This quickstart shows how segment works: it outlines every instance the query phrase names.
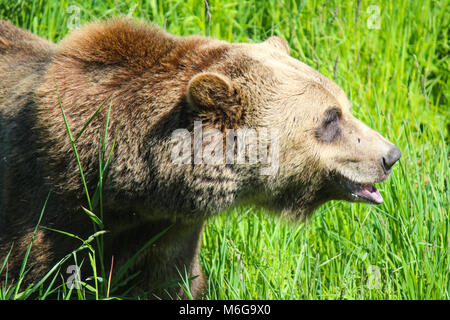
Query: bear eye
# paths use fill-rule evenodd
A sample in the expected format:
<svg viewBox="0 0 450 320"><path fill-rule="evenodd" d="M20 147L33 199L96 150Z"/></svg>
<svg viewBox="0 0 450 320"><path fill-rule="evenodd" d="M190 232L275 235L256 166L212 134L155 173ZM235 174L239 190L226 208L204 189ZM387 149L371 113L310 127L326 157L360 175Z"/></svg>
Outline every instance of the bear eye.
<svg viewBox="0 0 450 320"><path fill-rule="evenodd" d="M340 132L339 121L341 117L341 111L336 107L329 107L325 112L320 126L316 130L315 134L317 139L322 142L327 143L331 143L339 137Z"/></svg>
<svg viewBox="0 0 450 320"><path fill-rule="evenodd" d="M323 122L324 125L329 125L339 120L341 116L341 113L339 109L335 107L330 107L332 108L327 109L324 115Z"/></svg>

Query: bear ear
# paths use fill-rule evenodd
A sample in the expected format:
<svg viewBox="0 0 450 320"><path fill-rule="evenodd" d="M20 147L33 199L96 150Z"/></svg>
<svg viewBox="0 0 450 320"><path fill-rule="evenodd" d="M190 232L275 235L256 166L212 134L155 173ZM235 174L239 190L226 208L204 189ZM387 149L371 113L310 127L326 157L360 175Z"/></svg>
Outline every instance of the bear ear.
<svg viewBox="0 0 450 320"><path fill-rule="evenodd" d="M195 110L202 112L212 111L219 108L230 108L236 104L236 95L231 80L224 76L216 73L211 73L202 73L198 74L191 79L188 85L188 91L187 96L188 102Z"/></svg>
<svg viewBox="0 0 450 320"><path fill-rule="evenodd" d="M271 36L273 37L269 37L264 43L265 43L288 54L289 56L290 52L290 49L288 44L283 38L276 36Z"/></svg>

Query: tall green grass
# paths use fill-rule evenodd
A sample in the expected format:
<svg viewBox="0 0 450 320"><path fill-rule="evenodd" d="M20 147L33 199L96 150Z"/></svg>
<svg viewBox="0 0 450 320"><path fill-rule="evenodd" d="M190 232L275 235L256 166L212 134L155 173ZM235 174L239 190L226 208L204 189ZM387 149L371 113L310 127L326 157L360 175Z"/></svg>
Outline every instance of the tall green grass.
<svg viewBox="0 0 450 320"><path fill-rule="evenodd" d="M449 223L449 104L448 100L450 71L448 31L450 12L449 1L298 1L290 0L268 1L209 0L210 21L202 0L86 1L51 0L19 1L0 0L0 17L53 41L58 41L79 23L122 14L153 21L170 32L180 35L196 34L207 35L234 42L258 42L272 35L283 36L291 46L291 55L307 63L338 83L352 100L354 114L396 144L402 151L402 157L387 182L379 186L385 200L381 206L332 202L319 209L308 224L292 225L250 207L227 212L210 220L204 233L201 260L205 272L209 277L207 299L450 299Z"/></svg>

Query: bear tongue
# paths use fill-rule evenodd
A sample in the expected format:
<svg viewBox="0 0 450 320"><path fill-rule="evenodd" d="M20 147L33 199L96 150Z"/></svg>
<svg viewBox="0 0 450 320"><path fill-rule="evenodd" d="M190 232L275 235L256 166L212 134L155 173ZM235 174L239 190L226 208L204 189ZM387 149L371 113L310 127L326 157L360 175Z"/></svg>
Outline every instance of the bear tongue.
<svg viewBox="0 0 450 320"><path fill-rule="evenodd" d="M354 191L354 194L360 197L368 200L377 204L383 203L383 199L380 193L375 186L371 185L361 185L359 189L356 191Z"/></svg>

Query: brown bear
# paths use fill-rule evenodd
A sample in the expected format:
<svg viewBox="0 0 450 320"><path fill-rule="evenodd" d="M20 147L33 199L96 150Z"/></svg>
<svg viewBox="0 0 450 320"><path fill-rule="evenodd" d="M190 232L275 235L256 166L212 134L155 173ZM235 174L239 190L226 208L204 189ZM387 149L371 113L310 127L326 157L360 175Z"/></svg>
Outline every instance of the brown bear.
<svg viewBox="0 0 450 320"><path fill-rule="evenodd" d="M290 57L288 44L277 36L258 44L232 43L199 36L181 37L168 34L154 25L122 18L93 23L73 32L56 45L0 20L0 265L12 247L8 262L8 282L14 281L48 196L40 226L36 234L28 261L26 282L37 282L60 259L81 244L72 238L49 229L63 230L84 238L92 234L92 225L81 207L87 208L100 181L100 156L110 154L110 162L102 177L102 203L104 228L109 231L104 236L104 257L113 257L116 271L153 236L170 227L157 241L143 250L129 272L139 272L136 287L152 297L184 297L182 286L165 288L164 284L186 272L192 279L189 290L198 298L205 285L198 258L202 228L207 218L234 205L251 204L269 209L294 220L304 220L319 206L330 200L362 201L379 204L383 199L373 184L384 181L401 154L398 148L351 115L351 105L343 91L333 82L303 63ZM64 121L63 110L78 154L77 158Z"/></svg>

